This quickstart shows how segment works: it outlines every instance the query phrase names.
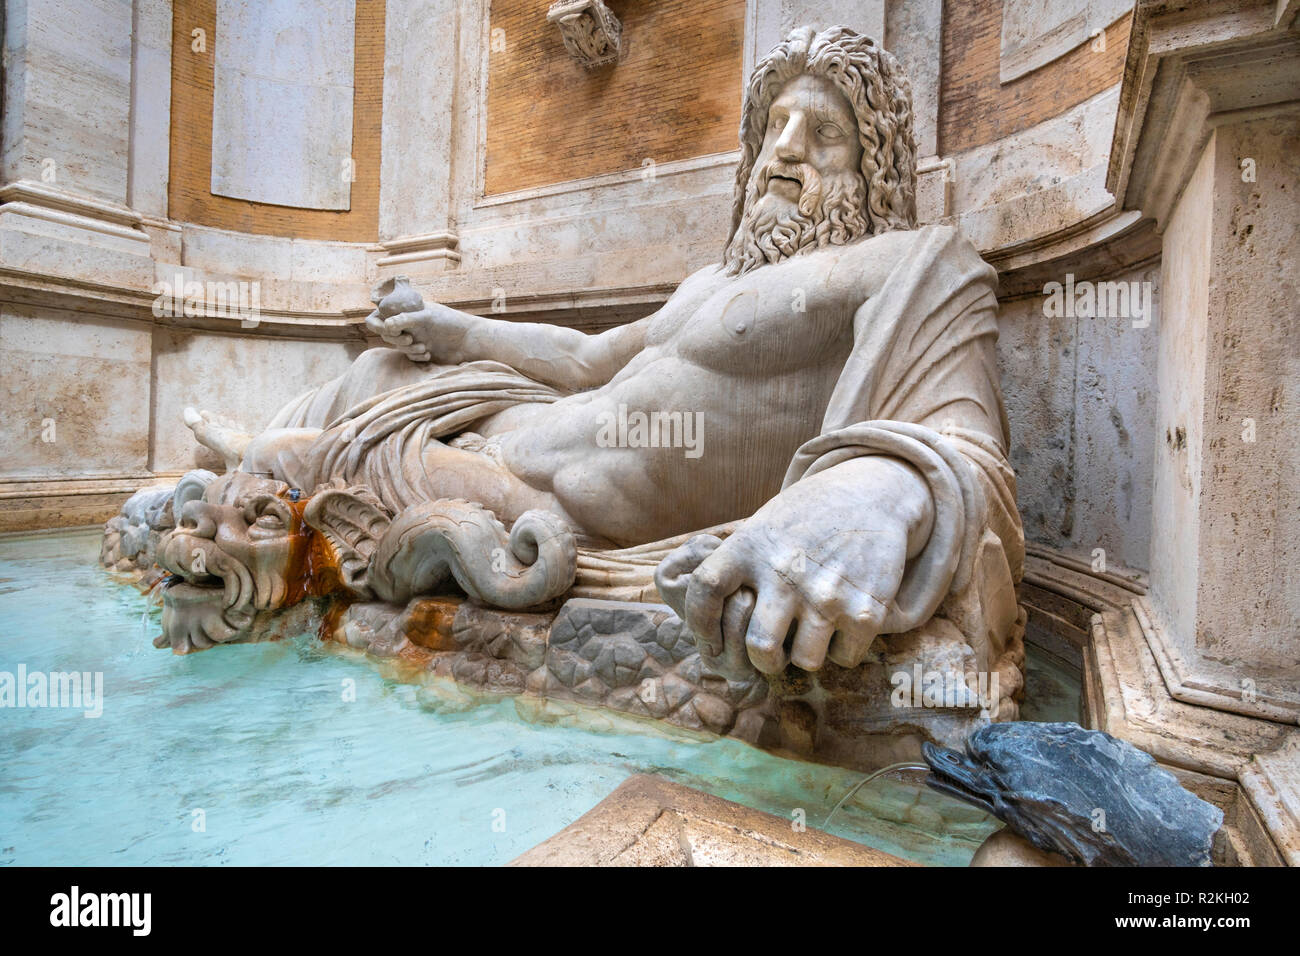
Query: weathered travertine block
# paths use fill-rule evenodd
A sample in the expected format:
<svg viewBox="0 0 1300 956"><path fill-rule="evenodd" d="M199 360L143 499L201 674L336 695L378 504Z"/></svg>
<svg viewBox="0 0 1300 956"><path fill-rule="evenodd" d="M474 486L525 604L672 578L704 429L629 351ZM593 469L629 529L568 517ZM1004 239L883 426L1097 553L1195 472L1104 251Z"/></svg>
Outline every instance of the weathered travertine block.
<svg viewBox="0 0 1300 956"><path fill-rule="evenodd" d="M285 0L272 4L232 0L218 0L216 7L217 42L214 53L211 194L299 208L341 210L350 208L353 117L353 78L355 31L355 4L349 0Z"/></svg>
<svg viewBox="0 0 1300 956"><path fill-rule="evenodd" d="M913 864L892 855L809 828L797 832L791 829L790 821L648 775L637 775L630 778L596 807L564 830L513 860L511 866L908 866Z"/></svg>
<svg viewBox="0 0 1300 956"><path fill-rule="evenodd" d="M1078 554L1099 566L1148 569L1151 551L1151 502L1156 436L1156 354L1159 337L1160 268L1157 264L1096 279L1078 274L1076 280L1119 283L1143 296L1148 314L1100 315L1056 312L1043 294L1021 297L1001 305L998 352L1015 439L1009 456L1017 474L1018 503L1028 540ZM1065 272L1053 272L1056 282L1066 281Z"/></svg>
<svg viewBox="0 0 1300 956"><path fill-rule="evenodd" d="M89 474L126 476L142 484L141 476L147 473L149 434L148 396L152 346L150 333L138 325L56 309L6 304L0 312L0 366L4 371L0 391L6 413L0 417L0 443L6 449L2 469L6 478L55 479ZM105 408L115 408L115 414L105 417Z"/></svg>
<svg viewBox="0 0 1300 956"><path fill-rule="evenodd" d="M265 400L288 401L301 392L299 383L308 370L344 369L359 349L337 341L316 341L285 337L219 334L183 327L183 321L164 320L154 334L156 374L151 393L154 428L151 466L157 471L178 473L195 467L218 468L220 459L205 448L195 446L192 434L177 411L195 403L230 421L256 430L265 424ZM211 376L205 370L213 368L240 368L239 378Z"/></svg>

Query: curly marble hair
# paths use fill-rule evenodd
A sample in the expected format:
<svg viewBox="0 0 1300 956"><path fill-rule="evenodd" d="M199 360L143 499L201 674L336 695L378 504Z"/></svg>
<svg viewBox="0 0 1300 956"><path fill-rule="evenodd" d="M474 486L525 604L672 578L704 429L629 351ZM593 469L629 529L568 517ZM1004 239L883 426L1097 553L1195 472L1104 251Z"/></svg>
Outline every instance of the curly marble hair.
<svg viewBox="0 0 1300 956"><path fill-rule="evenodd" d="M747 85L740 129L741 161L736 174L731 230L726 246L728 250L741 225L750 178L765 137L769 107L787 82L805 73L827 77L846 96L858 120L862 155L860 170L868 189L865 213L869 234L916 227L916 161L910 85L895 57L867 37L841 25L817 32L811 27L799 27L757 64Z"/></svg>

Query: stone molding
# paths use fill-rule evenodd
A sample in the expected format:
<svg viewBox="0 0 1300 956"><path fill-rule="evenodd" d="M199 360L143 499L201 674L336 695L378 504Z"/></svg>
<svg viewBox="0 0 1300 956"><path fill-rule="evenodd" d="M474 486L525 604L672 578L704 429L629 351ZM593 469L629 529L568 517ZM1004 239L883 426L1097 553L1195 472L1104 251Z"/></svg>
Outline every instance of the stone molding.
<svg viewBox="0 0 1300 956"><path fill-rule="evenodd" d="M88 196L70 193L28 180L19 180L0 186L0 208L14 204L20 206L31 215L39 215L57 222L64 222L126 238L147 241L147 236L141 235L142 215L127 206Z"/></svg>
<svg viewBox="0 0 1300 956"><path fill-rule="evenodd" d="M1300 52L1300 33L1296 28L1296 2L1208 0L1191 12L1174 0L1140 0L1136 8L1105 185L1123 209L1141 209L1163 228L1213 129L1222 124L1300 108L1300 74L1294 67Z"/></svg>
<svg viewBox="0 0 1300 956"><path fill-rule="evenodd" d="M378 246L384 252L375 265L380 267L438 260L445 260L447 268L453 268L460 263L460 254L458 250L459 238L454 232L439 232L425 235L400 237L395 239L381 241Z"/></svg>
<svg viewBox="0 0 1300 956"><path fill-rule="evenodd" d="M1275 751L1258 755L1240 773L1240 786L1274 838L1283 857L1289 866L1300 866L1300 799L1296 798L1300 791L1300 734L1292 734Z"/></svg>

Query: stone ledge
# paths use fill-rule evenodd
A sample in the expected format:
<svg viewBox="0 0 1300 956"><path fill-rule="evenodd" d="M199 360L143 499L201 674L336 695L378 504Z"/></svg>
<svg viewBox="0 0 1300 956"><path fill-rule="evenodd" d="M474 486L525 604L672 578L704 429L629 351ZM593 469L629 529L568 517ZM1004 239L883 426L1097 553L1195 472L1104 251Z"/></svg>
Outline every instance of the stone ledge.
<svg viewBox="0 0 1300 956"><path fill-rule="evenodd" d="M790 821L649 775L634 775L575 822L513 860L511 866L912 866L916 864L880 851L809 828L795 832Z"/></svg>
<svg viewBox="0 0 1300 956"><path fill-rule="evenodd" d="M1153 754L1161 763L1235 781L1253 754L1275 750L1288 735L1298 732L1295 727L1178 701L1169 692L1145 638L1137 613L1131 607L1101 613L1092 619L1091 643L1085 658L1085 693L1089 696L1094 725Z"/></svg>
<svg viewBox="0 0 1300 956"><path fill-rule="evenodd" d="M101 524L117 513L128 498L143 487L156 483L156 476L144 474L95 478L57 478L41 479L23 478L0 480L0 532L20 532Z"/></svg>
<svg viewBox="0 0 1300 956"><path fill-rule="evenodd" d="M1253 808L1259 815L1286 863L1291 866L1300 866L1300 733L1291 734L1276 750L1266 754L1260 754L1240 773L1240 786Z"/></svg>
<svg viewBox="0 0 1300 956"><path fill-rule="evenodd" d="M1166 686L1173 697L1186 703L1294 725L1300 717L1300 695L1293 682L1295 676L1281 673L1268 680L1260 678L1252 696L1243 689L1245 682L1226 665L1201 659L1191 663L1179 651L1177 644L1144 601L1135 601L1133 607L1147 643L1158 665Z"/></svg>

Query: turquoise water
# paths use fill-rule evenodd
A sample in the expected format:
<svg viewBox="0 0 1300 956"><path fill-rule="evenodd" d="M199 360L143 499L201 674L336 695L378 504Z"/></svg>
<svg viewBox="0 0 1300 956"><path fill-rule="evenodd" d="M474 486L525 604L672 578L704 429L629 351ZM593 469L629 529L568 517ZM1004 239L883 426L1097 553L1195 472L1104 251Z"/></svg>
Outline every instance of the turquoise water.
<svg viewBox="0 0 1300 956"><path fill-rule="evenodd" d="M0 540L0 672L103 672L102 716L90 719L77 709L0 707L0 865L153 864L502 864L576 820L631 774L647 771L789 819L797 807L815 827L862 774L778 758L735 741L674 736L653 725L594 711L562 721L525 719L513 698L475 698L418 688L387 679L365 658L308 639L230 647L180 658L150 646L159 624L142 595L97 567L98 534L80 532ZM997 823L980 812L905 781L880 778L837 814L833 832L927 863L961 865Z"/></svg>

